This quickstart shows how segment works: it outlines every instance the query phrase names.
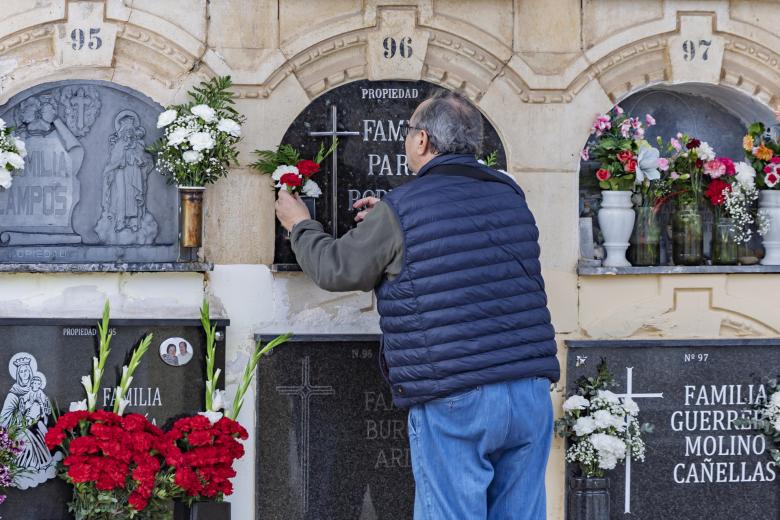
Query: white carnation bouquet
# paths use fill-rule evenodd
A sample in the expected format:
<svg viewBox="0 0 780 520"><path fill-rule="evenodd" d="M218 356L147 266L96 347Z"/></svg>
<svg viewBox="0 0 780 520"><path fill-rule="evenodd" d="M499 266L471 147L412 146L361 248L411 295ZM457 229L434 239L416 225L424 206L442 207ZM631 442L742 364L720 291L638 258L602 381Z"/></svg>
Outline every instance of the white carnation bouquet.
<svg viewBox="0 0 780 520"><path fill-rule="evenodd" d="M313 159L302 159L298 150L288 144L282 144L275 150L258 150L254 152L259 158L251 167L272 177L276 190L284 189L293 194L299 194L303 196L317 198L322 194L320 187L312 177L319 172L322 161L330 155L337 146L337 140L335 140L327 151L322 143L317 153Z"/></svg>
<svg viewBox="0 0 780 520"><path fill-rule="evenodd" d="M5 120L0 118L0 187L6 190L10 188L12 184L12 173L18 170L24 169L24 159L27 154L24 141L12 135L12 129L6 126Z"/></svg>
<svg viewBox="0 0 780 520"><path fill-rule="evenodd" d="M763 380L767 389L767 395L766 402L757 403L755 408L757 411L755 418L747 419L740 419L735 421L735 425L749 427L761 433L774 444L775 447L769 450L769 455L776 464L780 465L780 378L776 378L770 379L766 378Z"/></svg>
<svg viewBox="0 0 780 520"><path fill-rule="evenodd" d="M188 103L169 107L159 115L157 127L165 129L163 137L149 149L157 155L157 168L172 182L179 186L202 187L226 176L231 166L237 165L238 151L236 147L241 138L241 124L246 119L233 108L233 95L228 89L233 85L229 76L211 78L208 82L203 82L188 93L191 99Z"/></svg>
<svg viewBox="0 0 780 520"><path fill-rule="evenodd" d="M638 420L639 408L636 402L629 398L621 398L607 389L613 384L613 376L609 373L605 359L598 365L598 373L596 377L582 377L576 382L577 393L568 398L563 404L564 416L555 422L556 434L569 440L566 458L567 462L578 464L582 475L589 477L603 477L606 470L614 469L618 463L630 456L633 460L644 461L645 445L641 433L651 432L653 428L648 424L640 425Z"/></svg>

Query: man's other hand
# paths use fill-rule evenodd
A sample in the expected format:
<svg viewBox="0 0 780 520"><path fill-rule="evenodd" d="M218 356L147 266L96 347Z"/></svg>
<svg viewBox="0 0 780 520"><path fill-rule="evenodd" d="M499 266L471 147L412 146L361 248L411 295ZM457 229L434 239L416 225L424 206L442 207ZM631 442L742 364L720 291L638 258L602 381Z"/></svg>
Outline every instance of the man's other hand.
<svg viewBox="0 0 780 520"><path fill-rule="evenodd" d="M283 227L288 231L292 231L293 227L300 222L311 218L309 211L305 204L300 199L297 194L293 196L285 189L281 189L278 193L275 205L276 215Z"/></svg>
<svg viewBox="0 0 780 520"><path fill-rule="evenodd" d="M358 212L354 220L357 222L361 222L380 200L379 198L373 197L367 197L357 200L353 205L353 209L358 209L362 210Z"/></svg>

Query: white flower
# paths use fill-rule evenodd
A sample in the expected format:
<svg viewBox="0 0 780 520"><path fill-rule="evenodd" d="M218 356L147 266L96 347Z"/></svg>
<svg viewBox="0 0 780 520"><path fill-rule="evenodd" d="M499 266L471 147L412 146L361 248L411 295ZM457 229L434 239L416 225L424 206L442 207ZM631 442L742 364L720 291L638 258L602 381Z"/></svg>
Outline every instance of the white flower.
<svg viewBox="0 0 780 520"><path fill-rule="evenodd" d="M660 178L660 173L658 169L658 162L660 155L659 151L655 148L647 144L641 143L637 157L635 184L641 184L645 179L650 180L656 180Z"/></svg>
<svg viewBox="0 0 780 520"><path fill-rule="evenodd" d="M198 162L203 158L202 153L197 151L190 150L183 152L182 157L185 162L189 164Z"/></svg>
<svg viewBox="0 0 780 520"><path fill-rule="evenodd" d="M700 146L697 149L697 153L700 159L707 161L715 159L716 155L712 147L706 142L701 142Z"/></svg>
<svg viewBox="0 0 780 520"><path fill-rule="evenodd" d="M5 130L6 126L7 126L5 121L1 118L0 119L0 131Z"/></svg>
<svg viewBox="0 0 780 520"><path fill-rule="evenodd" d="M217 128L218 130L229 134L235 137L240 137L241 133L241 126L235 121L231 119L224 118L219 121Z"/></svg>
<svg viewBox="0 0 780 520"><path fill-rule="evenodd" d="M272 175L272 179L276 181L280 180L282 176L288 173L293 173L297 175L300 175L298 168L294 166L285 165L281 165L276 168Z"/></svg>
<svg viewBox="0 0 780 520"><path fill-rule="evenodd" d="M218 389L213 392L212 401L211 411L217 411L221 410L225 408L224 391Z"/></svg>
<svg viewBox="0 0 780 520"><path fill-rule="evenodd" d="M212 108L204 104L193 106L190 110L192 114L199 117L208 123L213 122L216 117L216 112Z"/></svg>
<svg viewBox="0 0 780 520"><path fill-rule="evenodd" d="M213 148L215 144L215 142L210 133L206 132L196 132L189 136L189 141L192 146L194 150L198 151L205 150L209 150Z"/></svg>
<svg viewBox="0 0 780 520"><path fill-rule="evenodd" d="M573 427L575 434L579 437L592 433L596 428L596 424L593 418L589 416L585 416L577 419Z"/></svg>
<svg viewBox="0 0 780 520"><path fill-rule="evenodd" d="M85 398L84 400L76 401L70 403L69 408L69 412L82 411L88 411L87 402Z"/></svg>
<svg viewBox="0 0 780 520"><path fill-rule="evenodd" d="M85 389L88 394L92 391L92 380L90 376L82 376L81 381L81 383Z"/></svg>
<svg viewBox="0 0 780 520"><path fill-rule="evenodd" d="M7 190L11 187L12 183L12 178L11 173L4 168L0 168L0 187Z"/></svg>
<svg viewBox="0 0 780 520"><path fill-rule="evenodd" d="M12 152L6 152L5 157L8 163L10 163L13 168L17 170L23 169L25 164L23 158L19 154Z"/></svg>
<svg viewBox="0 0 780 520"><path fill-rule="evenodd" d="M602 429L606 429L612 427L614 427L619 430L623 430L625 425L623 417L616 415L614 415L607 410L598 410L593 415L596 427Z"/></svg>
<svg viewBox="0 0 780 520"><path fill-rule="evenodd" d="M321 189L315 181L311 180L307 180L304 184L302 188L302 192L304 196L311 197L319 197L322 193Z"/></svg>
<svg viewBox="0 0 780 520"><path fill-rule="evenodd" d="M780 390L774 392L771 397L770 399L770 403L775 406L780 407Z"/></svg>
<svg viewBox="0 0 780 520"><path fill-rule="evenodd" d="M177 111L173 109L169 109L161 113L158 117L157 124L157 128L162 128L167 126L172 123L176 119L178 115Z"/></svg>
<svg viewBox="0 0 780 520"><path fill-rule="evenodd" d="M773 425L775 431L780 432L780 417L778 417L775 421Z"/></svg>
<svg viewBox="0 0 780 520"><path fill-rule="evenodd" d="M27 152L25 142L22 140L13 136L11 136L12 143L21 157L23 158L27 156Z"/></svg>
<svg viewBox="0 0 780 520"><path fill-rule="evenodd" d="M634 400L630 398L625 398L623 404L623 408L626 412L632 416L636 416L638 414L639 410L638 404Z"/></svg>
<svg viewBox="0 0 780 520"><path fill-rule="evenodd" d="M736 180L741 184L747 186L754 186L755 184L756 171L751 165L745 162L739 162L735 164L736 174Z"/></svg>
<svg viewBox="0 0 780 520"><path fill-rule="evenodd" d="M602 433L597 433L590 436L589 440L598 453L599 457L599 467L602 469L614 469L618 461L624 459L626 455L626 445L622 440L614 436Z"/></svg>
<svg viewBox="0 0 780 520"><path fill-rule="evenodd" d="M563 408L564 412L575 410L582 410L588 407L590 403L587 399L579 395L573 395L566 400L563 404Z"/></svg>
<svg viewBox="0 0 780 520"><path fill-rule="evenodd" d="M192 132L189 129L181 127L176 127L168 136L168 146L177 146L185 141L189 137Z"/></svg>
<svg viewBox="0 0 780 520"><path fill-rule="evenodd" d="M619 399L616 394L608 390L599 390L597 393L597 398L613 404L619 404Z"/></svg>
<svg viewBox="0 0 780 520"><path fill-rule="evenodd" d="M219 421L223 416L224 415L220 412L209 411L205 412L199 412L198 415L201 415L206 417L212 425Z"/></svg>

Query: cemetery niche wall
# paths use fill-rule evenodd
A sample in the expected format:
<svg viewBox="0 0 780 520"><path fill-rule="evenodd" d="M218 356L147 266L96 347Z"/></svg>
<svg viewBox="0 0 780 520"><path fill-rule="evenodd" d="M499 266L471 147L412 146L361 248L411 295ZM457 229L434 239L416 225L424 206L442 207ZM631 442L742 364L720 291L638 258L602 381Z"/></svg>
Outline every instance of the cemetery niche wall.
<svg viewBox="0 0 780 520"><path fill-rule="evenodd" d="M751 123L761 121L777 135L776 117L771 109L757 100L735 89L726 86L698 83L685 83L673 85L657 85L632 93L617 103L630 117L637 117L644 123L646 113L651 115L657 123L646 130L646 139L651 146L658 147L657 138L661 137L665 144L678 133L687 134L710 144L719 157L729 157L735 162L746 160L741 141ZM579 186L580 242L580 273L588 274L587 268L601 265L604 254L601 245L603 241L597 218L601 203L601 192L596 175L600 163L593 160L581 160L580 165ZM661 226L659 266L672 265L671 210L674 202L669 201L662 207L658 217ZM761 238L755 230L751 239L740 253L739 263L743 265L757 264L763 254ZM713 215L707 204L702 204L705 264L711 264L711 246Z"/></svg>
<svg viewBox="0 0 780 520"><path fill-rule="evenodd" d="M3 348L0 352L0 365L6 374L0 377L3 403L0 413L0 424L7 426L14 413L22 414L29 425L21 437L26 445L21 456L29 472L15 480L19 489L10 488L2 512L3 518L48 520L70 520L73 516L67 512L67 502L71 500L72 490L64 481L56 477L56 464L60 459L51 455L43 442L46 433L53 424L52 411L67 412L70 403L85 398L80 376L90 373L98 341L96 320L44 318L36 319L0 318L0 335L3 339ZM122 367L131 351L147 333L154 334L153 342L136 371L127 397L130 401L125 413L137 413L148 416L152 422L163 428L169 420L184 414L192 415L204 409L203 396L205 385L205 336L199 320L116 319L110 321L111 349L97 403L98 409L111 409L113 405L113 387L118 383ZM217 346L216 366L224 372L225 358L225 344L222 340ZM160 354L168 352L169 345L175 345L178 359L175 366ZM216 321L220 338L224 338L228 320Z"/></svg>
<svg viewBox="0 0 780 520"><path fill-rule="evenodd" d="M407 434L407 411L393 407L391 394L379 368L379 335L346 334L341 336L331 335L299 335L264 359L258 367L257 410L257 518L272 520L339 518L370 520L386 518L410 518L413 508L414 490ZM274 335L261 335L256 338L268 341Z"/></svg>
<svg viewBox="0 0 780 520"><path fill-rule="evenodd" d="M355 226L352 204L360 198L371 196L380 198L389 191L415 178L415 174L408 169L400 127L409 118L420 103L444 88L425 81L372 81L362 80L338 87L315 99L291 124L281 141L298 149L303 157L313 157L322 143L329 147L335 137L339 141L334 153L325 162L315 179L324 193L315 200L315 219L322 223L326 231L338 238ZM277 222L274 263L277 270L299 270L284 230ZM506 158L503 145L494 127L483 116L484 130L482 158L496 151L499 168L506 168Z"/></svg>
<svg viewBox="0 0 780 520"><path fill-rule="evenodd" d="M623 463L606 473L610 480L611 517L642 520L710 518L725 519L744 518L769 520L776 517L780 502L777 487L779 470L767 452L773 447L770 439L740 423L738 419L755 419L758 412L753 408L766 402L767 389L762 382L762 377L775 377L780 366L780 338L767 339L699 340L658 340L568 341L567 392L571 392L577 379L582 376L593 376L601 359L606 359L616 384L611 390L621 397L630 396L639 406L639 423L652 423L654 432L642 435L646 445L645 461ZM574 468L568 463L567 476L572 477Z"/></svg>
<svg viewBox="0 0 780 520"><path fill-rule="evenodd" d="M14 134L24 139L28 150L24 169L18 172L10 189L0 191L0 263L26 263L175 262L178 256L178 203L175 186L169 186L156 169L153 156L145 149L162 135L156 127L157 116L163 108L141 93L114 83L90 80L66 80L35 86L14 96L0 108L0 115L14 130Z"/></svg>

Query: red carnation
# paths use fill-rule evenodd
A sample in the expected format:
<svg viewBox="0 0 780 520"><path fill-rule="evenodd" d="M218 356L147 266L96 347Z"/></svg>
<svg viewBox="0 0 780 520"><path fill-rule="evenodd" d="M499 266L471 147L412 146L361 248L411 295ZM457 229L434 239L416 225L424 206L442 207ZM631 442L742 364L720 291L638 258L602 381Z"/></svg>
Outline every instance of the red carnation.
<svg viewBox="0 0 780 520"><path fill-rule="evenodd" d="M622 163L625 163L634 157L633 153L631 151L626 150L619 152L617 155L618 160Z"/></svg>
<svg viewBox="0 0 780 520"><path fill-rule="evenodd" d="M704 165L704 161L701 159L697 159L695 162L695 166L698 168L703 168Z"/></svg>
<svg viewBox="0 0 780 520"><path fill-rule="evenodd" d="M637 161L633 159L630 159L632 160L627 161L624 166L625 171L629 173L633 173L636 171Z"/></svg>
<svg viewBox="0 0 780 520"><path fill-rule="evenodd" d="M319 172L320 168L319 164L313 161L305 159L300 161L296 164L296 168L298 169L300 174L307 178L311 177L315 173Z"/></svg>
<svg viewBox="0 0 780 520"><path fill-rule="evenodd" d="M731 191L731 186L727 183L719 179L713 179L704 194L708 197L714 206L722 206L725 202L725 193Z"/></svg>
<svg viewBox="0 0 780 520"><path fill-rule="evenodd" d="M604 169L599 169L596 173L597 179L602 182L608 180L611 176L610 172L608 170Z"/></svg>
<svg viewBox="0 0 780 520"><path fill-rule="evenodd" d="M288 173L283 175L280 179L280 183L287 186L294 187L300 187L302 184L302 177L296 174L292 173Z"/></svg>
<svg viewBox="0 0 780 520"><path fill-rule="evenodd" d="M692 139L686 144L686 148L690 150L693 149L698 148L701 144L700 140L696 139Z"/></svg>

